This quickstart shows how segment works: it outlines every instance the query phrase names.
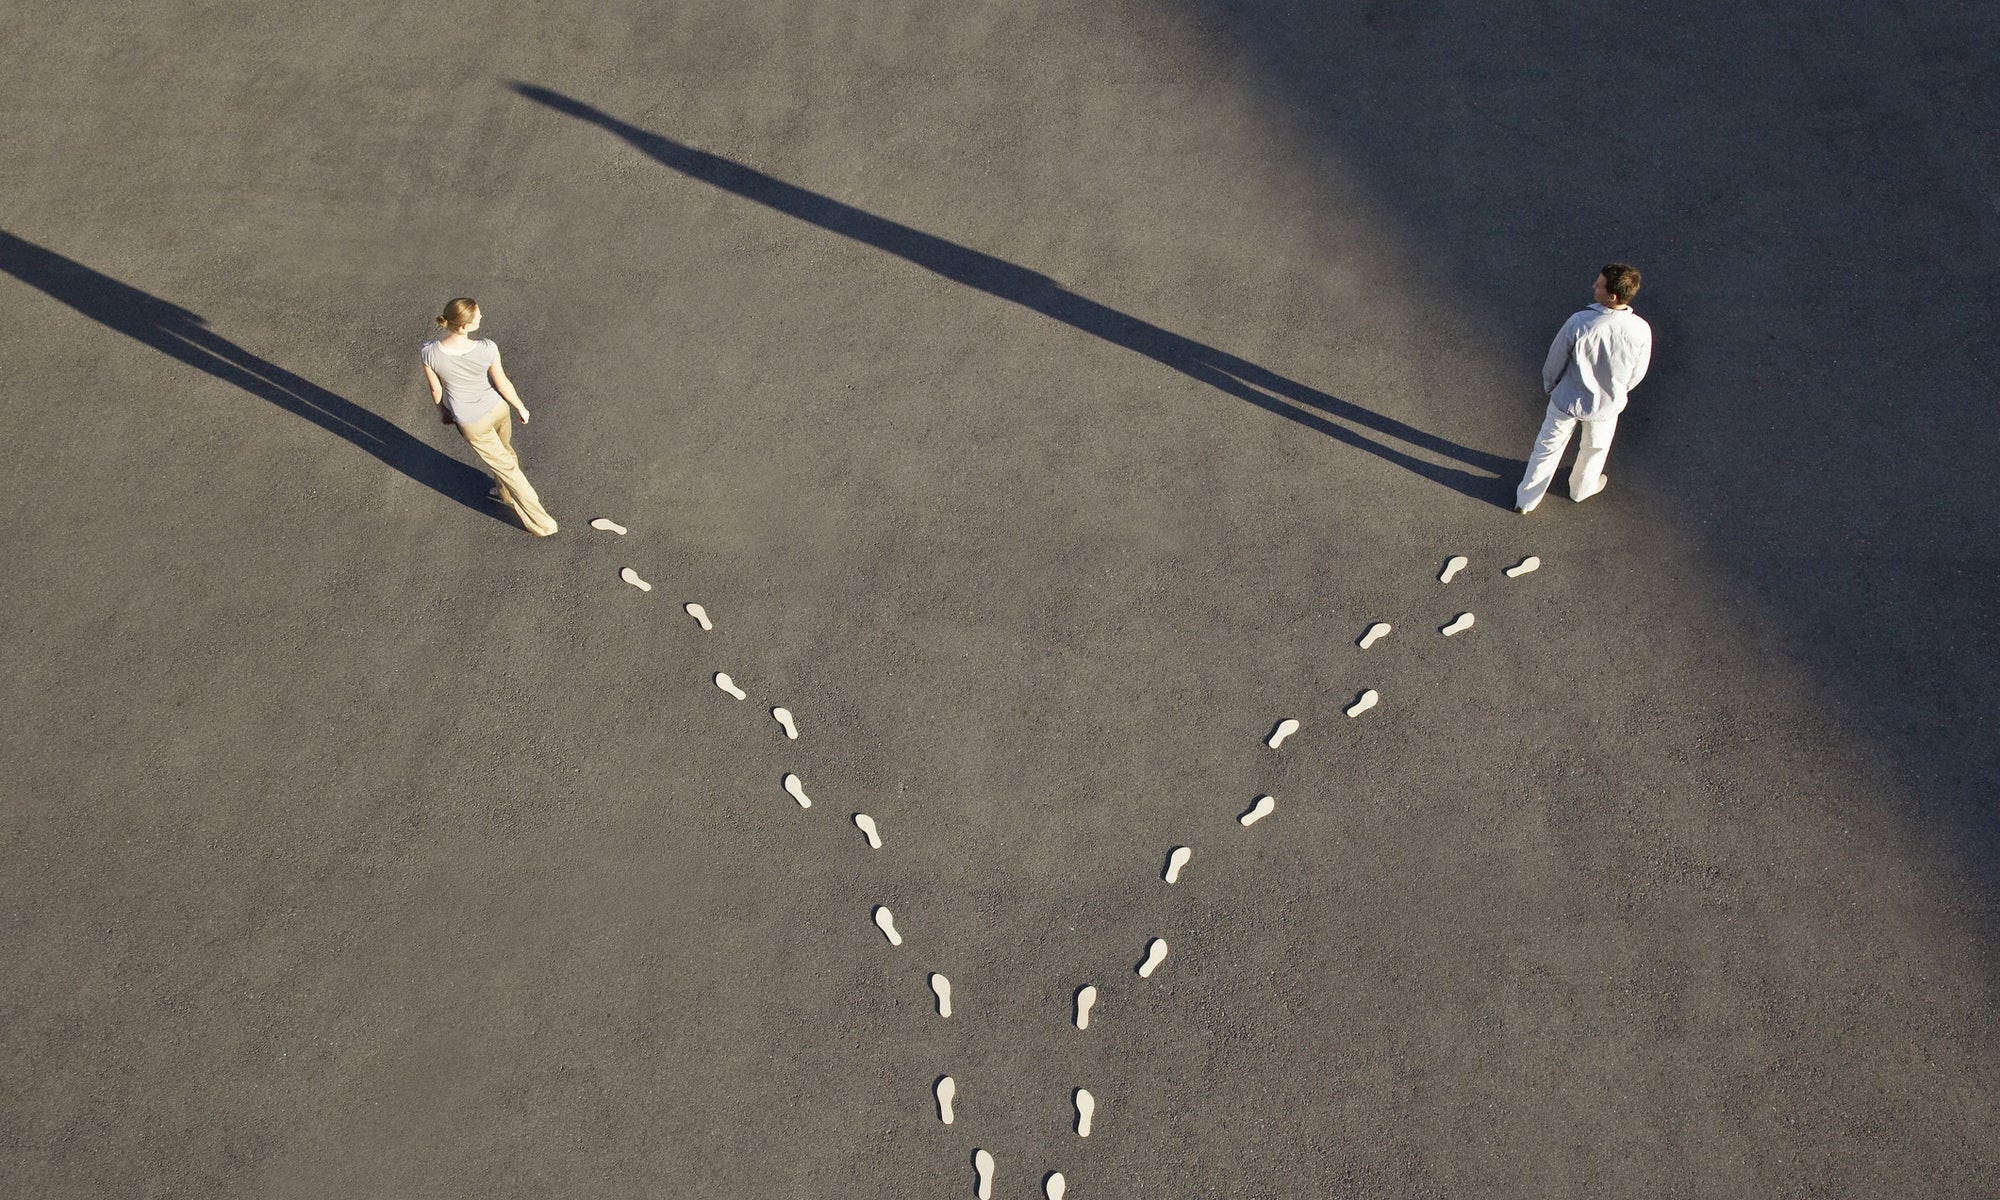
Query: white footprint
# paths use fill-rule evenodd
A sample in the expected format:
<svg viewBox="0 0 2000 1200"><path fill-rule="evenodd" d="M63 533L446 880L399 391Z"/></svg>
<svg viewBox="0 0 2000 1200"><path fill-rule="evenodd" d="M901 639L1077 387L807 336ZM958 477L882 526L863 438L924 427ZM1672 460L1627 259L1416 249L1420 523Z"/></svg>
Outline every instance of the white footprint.
<svg viewBox="0 0 2000 1200"><path fill-rule="evenodd" d="M872 848L879 850L884 845L874 820L868 813L856 813L853 817L854 824L863 832Z"/></svg>
<svg viewBox="0 0 2000 1200"><path fill-rule="evenodd" d="M948 1019L951 1015L951 984L948 978L942 974L933 972L929 977L930 986L937 998L939 1017Z"/></svg>
<svg viewBox="0 0 2000 1200"><path fill-rule="evenodd" d="M1087 1089L1077 1088L1075 1096L1075 1105L1077 1113L1077 1122L1076 1127L1078 1136L1087 1138L1090 1134L1096 1103L1091 1093Z"/></svg>
<svg viewBox="0 0 2000 1200"><path fill-rule="evenodd" d="M652 591L652 585L639 576L635 570L629 567L621 568L620 579L642 591L648 592Z"/></svg>
<svg viewBox="0 0 2000 1200"><path fill-rule="evenodd" d="M627 528L609 518L599 517L588 522L591 528L601 531L611 532L622 536L628 532Z"/></svg>
<svg viewBox="0 0 2000 1200"><path fill-rule="evenodd" d="M974 1155L974 1163L977 1176L977 1194L978 1200L991 1200L992 1188L996 1164L992 1155L984 1149L976 1149Z"/></svg>
<svg viewBox="0 0 2000 1200"><path fill-rule="evenodd" d="M1247 827L1270 815L1275 809L1275 799L1268 795L1258 796L1252 807L1238 818L1240 824Z"/></svg>
<svg viewBox="0 0 2000 1200"><path fill-rule="evenodd" d="M1535 571L1542 565L1540 559L1536 556L1530 555L1514 566L1506 569L1504 573L1507 577L1516 578Z"/></svg>
<svg viewBox="0 0 2000 1200"><path fill-rule="evenodd" d="M729 674L719 672L714 677L714 681L718 687L740 701L747 699L747 693L738 687Z"/></svg>
<svg viewBox="0 0 2000 1200"><path fill-rule="evenodd" d="M1300 729L1301 724L1298 720L1291 718L1285 718L1278 723L1267 740L1267 746L1273 749L1278 749L1286 739Z"/></svg>
<svg viewBox="0 0 2000 1200"><path fill-rule="evenodd" d="M935 1093L941 1122L946 1125L951 1125L954 1121L953 1103L955 1098L956 1088L955 1080L951 1076L947 1075L940 1078L935 1085Z"/></svg>
<svg viewBox="0 0 2000 1200"><path fill-rule="evenodd" d="M874 922L893 946L900 946L903 940L895 925L893 914L886 906L877 906L874 910Z"/></svg>
<svg viewBox="0 0 2000 1200"><path fill-rule="evenodd" d="M804 790L802 782L796 774L788 773L784 776L783 783L784 789L797 801L800 807L809 809L812 805L812 801Z"/></svg>
<svg viewBox="0 0 2000 1200"><path fill-rule="evenodd" d="M1369 648L1392 631L1392 626L1385 622L1378 622L1371 625L1358 642L1358 646L1364 650Z"/></svg>
<svg viewBox="0 0 2000 1200"><path fill-rule="evenodd" d="M1441 632L1447 637L1455 635L1473 627L1475 623L1474 613L1466 612L1461 614L1451 622L1441 628Z"/></svg>
<svg viewBox="0 0 2000 1200"><path fill-rule="evenodd" d="M1164 880L1170 884L1176 883L1181 871L1191 858L1191 849L1186 846L1177 846L1170 852L1164 872Z"/></svg>
<svg viewBox="0 0 2000 1200"><path fill-rule="evenodd" d="M783 707L774 707L771 711L773 716L783 728L786 735L790 740L797 740L799 735L795 721L790 711Z"/></svg>
<svg viewBox="0 0 2000 1200"><path fill-rule="evenodd" d="M1098 997L1098 989L1093 985L1084 985L1077 993L1075 1003L1076 1007L1075 1022L1076 1027L1081 1030L1088 1029L1091 1011Z"/></svg>
<svg viewBox="0 0 2000 1200"><path fill-rule="evenodd" d="M685 611L696 620L704 631L712 631L714 627L704 607L700 603L690 602L683 606Z"/></svg>
<svg viewBox="0 0 2000 1200"><path fill-rule="evenodd" d="M1451 581L1453 577L1469 565L1469 560L1464 556L1453 556L1447 561L1439 578L1440 582L1447 583Z"/></svg>
<svg viewBox="0 0 2000 1200"><path fill-rule="evenodd" d="M1380 698L1378 692L1373 689L1368 689L1361 693L1353 704L1345 710L1347 716L1351 718L1356 717L1376 706Z"/></svg>
<svg viewBox="0 0 2000 1200"><path fill-rule="evenodd" d="M1168 947L1164 939L1155 938L1150 941L1146 958L1137 968L1137 972L1141 978L1149 978L1168 956Z"/></svg>
<svg viewBox="0 0 2000 1200"><path fill-rule="evenodd" d="M1051 1172L1045 1183L1045 1195L1048 1200L1063 1200L1066 1193L1066 1180L1061 1171Z"/></svg>

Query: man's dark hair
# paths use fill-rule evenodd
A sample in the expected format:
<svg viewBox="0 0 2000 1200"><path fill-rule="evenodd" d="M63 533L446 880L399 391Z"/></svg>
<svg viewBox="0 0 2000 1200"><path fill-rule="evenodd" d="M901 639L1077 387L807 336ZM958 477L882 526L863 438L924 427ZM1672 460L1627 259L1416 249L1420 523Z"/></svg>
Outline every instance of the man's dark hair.
<svg viewBox="0 0 2000 1200"><path fill-rule="evenodd" d="M1622 304L1629 304L1641 287L1641 273L1636 267L1622 263L1605 264L1601 271L1607 290Z"/></svg>

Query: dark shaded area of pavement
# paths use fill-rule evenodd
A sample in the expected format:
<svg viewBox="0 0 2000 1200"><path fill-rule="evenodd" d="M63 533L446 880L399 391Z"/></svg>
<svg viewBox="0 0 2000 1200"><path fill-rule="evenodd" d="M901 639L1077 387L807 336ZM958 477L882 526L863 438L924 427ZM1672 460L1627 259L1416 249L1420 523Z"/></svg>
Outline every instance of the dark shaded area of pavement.
<svg viewBox="0 0 2000 1200"><path fill-rule="evenodd" d="M1355 11L1311 3L1195 2L1183 6L1221 57L1241 62L1380 197L1449 280L1454 302L1489 313L1524 346L1546 337L1549 296L1569 294L1598 260L1643 262L1661 351L1658 371L1619 437L1620 470L1694 531L1740 603L1760 608L1818 671L1827 703L1856 706L1918 783L1906 823L1988 912L2000 911L2000 635L2000 498L1971 464L2000 453L2000 434L1984 401L2000 384L1976 281L2000 258L2000 94L1986 65L2000 38L1992 7L1958 2L1916 10L1856 4L1835 12L1754 5L1694 14L1678 6L1642 4L1603 9L1555 3L1471 14L1421 0L1374 0Z"/></svg>

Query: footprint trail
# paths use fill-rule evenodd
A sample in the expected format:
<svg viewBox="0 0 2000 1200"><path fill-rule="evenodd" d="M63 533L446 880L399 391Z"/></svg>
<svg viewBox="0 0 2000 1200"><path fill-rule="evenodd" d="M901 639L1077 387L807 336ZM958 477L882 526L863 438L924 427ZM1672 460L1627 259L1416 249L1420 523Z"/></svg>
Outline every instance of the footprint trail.
<svg viewBox="0 0 2000 1200"><path fill-rule="evenodd" d="M952 1074L937 1075L933 1087L940 1123L954 1125L957 1084ZM1074 1088L1075 1135L1090 1138L1098 1101L1087 1088ZM979 1198L990 1200L996 1173L994 1156L982 1147L972 1152ZM1134 969L1140 978L1149 980L1170 956L1167 940L1155 936L1147 941L1144 959ZM953 1018L952 982L941 972L926 972L939 1019ZM1088 983L1075 991L1073 1020L1077 1030L1088 1030L1099 990ZM1161 873L1166 884L1175 886L1194 855L1191 845L1173 845ZM891 946L900 947L904 940L887 905L872 906L872 921ZM1265 740L1268 749L1277 750L1304 726L1301 719L1286 716L1275 724ZM1275 813L1275 797L1262 794L1236 820L1247 828ZM1394 627L1389 621L1372 621L1355 643L1364 652L1391 635ZM884 846L873 816L855 811L851 819L874 851ZM800 737L797 721L788 707L774 706L768 710L790 741ZM1381 695L1371 687L1360 692L1345 712L1351 719L1373 709ZM1063 1200L1068 1182L1062 1171L1050 1171L1043 1179L1043 1191L1050 1200ZM1450 583L1470 565L1466 555L1452 555L1437 576L1440 583ZM784 788L804 810L813 806L797 774L785 773ZM1464 611L1439 630L1449 638L1474 627L1473 613ZM718 672L712 677L717 687L741 702L749 696L727 673ZM702 604L687 602L681 607L706 633L716 628ZM1540 558L1530 555L1503 571L1508 578L1518 578L1540 568ZM620 580L637 589L649 593L654 587L629 566L619 569ZM591 520L592 529L623 537L630 531L606 516Z"/></svg>

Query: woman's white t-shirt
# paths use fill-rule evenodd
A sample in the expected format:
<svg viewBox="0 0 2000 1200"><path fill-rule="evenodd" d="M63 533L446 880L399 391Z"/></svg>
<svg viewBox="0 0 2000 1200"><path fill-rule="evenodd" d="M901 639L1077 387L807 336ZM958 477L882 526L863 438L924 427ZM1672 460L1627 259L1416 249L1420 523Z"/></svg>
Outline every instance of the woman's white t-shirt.
<svg viewBox="0 0 2000 1200"><path fill-rule="evenodd" d="M425 341L420 350L421 359L441 380L453 419L460 424L472 423L487 417L506 403L491 383L488 370L498 359L497 343L483 338L462 354L445 351L438 340Z"/></svg>

